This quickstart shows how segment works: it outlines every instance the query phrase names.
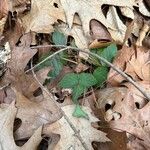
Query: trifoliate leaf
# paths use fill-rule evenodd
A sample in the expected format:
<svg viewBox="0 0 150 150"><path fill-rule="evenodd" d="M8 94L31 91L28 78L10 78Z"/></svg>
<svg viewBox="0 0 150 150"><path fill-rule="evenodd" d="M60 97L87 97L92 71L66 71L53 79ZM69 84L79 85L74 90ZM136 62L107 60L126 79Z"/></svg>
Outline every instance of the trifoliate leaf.
<svg viewBox="0 0 150 150"><path fill-rule="evenodd" d="M94 70L93 74L97 81L97 85L100 86L102 85L107 78L108 70L109 69L105 66L100 66L102 67L98 67L98 68Z"/></svg>
<svg viewBox="0 0 150 150"><path fill-rule="evenodd" d="M72 96L72 100L75 102L73 103L77 103L78 98L86 91L86 87L79 84L77 85L73 88Z"/></svg>
<svg viewBox="0 0 150 150"><path fill-rule="evenodd" d="M112 44L106 48L101 52L100 56L106 59L107 61L112 62L113 58L116 56L117 52L117 46L114 44ZM103 66L107 66L105 63L101 62Z"/></svg>
<svg viewBox="0 0 150 150"><path fill-rule="evenodd" d="M65 88L72 88L76 86L77 84L78 86L78 75L74 73L70 73L66 75L65 75L59 84L60 87Z"/></svg>
<svg viewBox="0 0 150 150"><path fill-rule="evenodd" d="M53 41L55 45L66 45L67 43L67 35L66 37L63 33L56 31L52 34L52 41Z"/></svg>
<svg viewBox="0 0 150 150"><path fill-rule="evenodd" d="M83 109L79 106L81 105L76 105L76 107L73 113L73 116L78 118L82 118L89 119L89 118L88 114L83 111Z"/></svg>
<svg viewBox="0 0 150 150"><path fill-rule="evenodd" d="M82 73L80 74L79 75L79 84L80 84L85 87L88 88L96 84L97 82L97 81L93 75L89 73Z"/></svg>

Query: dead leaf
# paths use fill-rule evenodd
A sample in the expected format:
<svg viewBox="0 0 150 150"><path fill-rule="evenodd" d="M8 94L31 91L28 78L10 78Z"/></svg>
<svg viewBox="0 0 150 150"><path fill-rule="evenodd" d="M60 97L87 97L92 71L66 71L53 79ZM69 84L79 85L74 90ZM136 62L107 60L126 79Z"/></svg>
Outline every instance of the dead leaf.
<svg viewBox="0 0 150 150"><path fill-rule="evenodd" d="M126 66L131 57L134 53L134 51L133 47L128 47L124 46L121 50L118 51L117 55L114 60L113 63L114 65L123 71L126 69ZM122 76L112 69L110 69L107 79L108 83L109 83L114 86L118 85L124 80L125 80Z"/></svg>
<svg viewBox="0 0 150 150"><path fill-rule="evenodd" d="M125 16L129 18L134 19L134 14L133 9L126 7L120 7L121 13Z"/></svg>
<svg viewBox="0 0 150 150"><path fill-rule="evenodd" d="M6 22L9 9L8 2L7 0L1 0L0 3L0 36L3 34L4 26Z"/></svg>
<svg viewBox="0 0 150 150"><path fill-rule="evenodd" d="M55 28L60 31L66 35L71 36L75 39L75 43L77 47L81 49L86 50L88 51L88 47L89 41L88 37L85 36L83 32L82 27L79 25L75 25L75 24L71 27L73 28L68 28L68 25L63 23L59 25ZM87 60L89 56L89 55L82 52L79 52L79 57L84 59Z"/></svg>
<svg viewBox="0 0 150 150"><path fill-rule="evenodd" d="M70 28L71 28L73 24L73 19L76 12L79 16L80 17L85 35L89 35L89 24L92 19L98 20L100 22L106 27L109 27L113 29L115 27L112 27L111 23L108 21L106 19L102 12L101 7L101 6L105 4L107 5L124 6L131 8L132 8L133 5L136 5L134 1L129 1L129 0L122 2L124 1L117 0L113 1L109 0L105 1L106 0L97 1L99 0L89 1L85 1L87 2L80 0L82 1L76 0L73 1L69 0L60 0L64 10L65 10L66 17L67 19L67 23L68 23Z"/></svg>
<svg viewBox="0 0 150 150"><path fill-rule="evenodd" d="M31 36L29 32L28 34L26 34L20 39L21 43L20 45L13 48L12 51L12 58L9 63L8 66L11 70L11 72L19 74L23 74L21 73L24 72L24 70L27 65L27 64L32 57L36 54L37 50L36 49L32 49L30 48L31 40Z"/></svg>
<svg viewBox="0 0 150 150"><path fill-rule="evenodd" d="M112 37L116 42L123 43L127 27L125 26L121 20L118 15L115 7L113 6L112 5L109 9L108 13L107 14L107 21L111 24L111 28L109 29L108 27L108 30L110 33Z"/></svg>
<svg viewBox="0 0 150 150"><path fill-rule="evenodd" d="M53 31L53 27L52 25L57 22L58 19L64 21L65 23L65 18L64 9L63 11L61 4L60 6L59 0L51 0L53 1L47 0L32 0L31 3L31 10L27 15L22 18L21 17L22 23L23 27L24 25L25 31L26 33L30 31L34 31L38 33L49 33Z"/></svg>
<svg viewBox="0 0 150 150"><path fill-rule="evenodd" d="M89 116L89 120L76 118L72 116L72 113L74 109L74 105L69 105L62 108L68 118L79 132L82 138L88 147L88 149L92 150L93 149L91 143L93 141L99 141L104 142L109 141L109 140L104 133L93 128L92 129L91 122L99 121L95 117L91 115L91 113L90 109L85 107L83 108ZM59 149L59 150L63 149L67 149L71 148L76 149L84 149L83 145L82 145L72 129L67 122L63 116L61 119L54 123L48 126L43 129L44 130L43 132L47 134L50 134L51 132L56 134L60 134L61 138L54 149Z"/></svg>
<svg viewBox="0 0 150 150"><path fill-rule="evenodd" d="M148 81L150 80L150 69L149 71L150 66L149 59L150 61L149 56L149 51L145 52L143 48L142 50L141 46L140 48L137 48L137 53L133 55L127 64L127 68L126 68L125 72L130 75L130 76L134 78L136 74L141 80ZM130 68L134 71L130 72L130 71L129 67Z"/></svg>
<svg viewBox="0 0 150 150"><path fill-rule="evenodd" d="M16 117L17 109L14 102L12 102L8 107L2 108L2 106L1 105L0 112L0 140L1 146L0 144L0 149L13 150L30 150L28 149L36 150L37 148L37 147L42 139L41 135L42 129L41 125L35 132L29 140L21 147L19 147L15 144L13 134L13 125L15 117Z"/></svg>
<svg viewBox="0 0 150 150"><path fill-rule="evenodd" d="M92 40L94 40L89 46L89 48L99 48L107 46L111 43L112 39L110 35L110 34L105 26L104 26L99 22L95 20L92 20L90 24L91 26L91 34Z"/></svg>
<svg viewBox="0 0 150 150"><path fill-rule="evenodd" d="M143 1L144 0L141 0L139 3L139 11L144 15L150 17L150 12L146 7Z"/></svg>
<svg viewBox="0 0 150 150"><path fill-rule="evenodd" d="M81 62L79 63L78 63L75 69L75 72L79 73L85 71L90 67L86 65Z"/></svg>
<svg viewBox="0 0 150 150"><path fill-rule="evenodd" d="M16 97L16 106L18 109L17 115L16 117L20 119L21 119L22 123L20 127L15 133L15 138L18 139L23 139L31 136L35 130L41 126L42 125L48 123L52 123L56 121L60 118L62 117L62 115L59 109L53 101L51 97L44 92L43 93L43 98L40 102L32 101L31 101L24 96L15 89L14 90ZM8 95L10 94L8 93L7 93Z"/></svg>

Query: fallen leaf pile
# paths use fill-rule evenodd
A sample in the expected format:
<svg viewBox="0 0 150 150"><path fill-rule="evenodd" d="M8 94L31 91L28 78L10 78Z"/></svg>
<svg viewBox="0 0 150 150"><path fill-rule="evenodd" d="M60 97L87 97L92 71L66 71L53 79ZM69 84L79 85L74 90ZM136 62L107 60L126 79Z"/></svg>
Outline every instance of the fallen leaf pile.
<svg viewBox="0 0 150 150"><path fill-rule="evenodd" d="M150 150L150 102L130 81L108 65L89 54L73 51L73 47L95 53L123 72L146 93L150 93L150 15L150 2L146 0L55 0L0 0L0 149L9 150L52 150L79 150L97 150L101 149L108 150ZM67 50L60 53L50 59L45 59L50 55L62 48L70 46Z"/></svg>

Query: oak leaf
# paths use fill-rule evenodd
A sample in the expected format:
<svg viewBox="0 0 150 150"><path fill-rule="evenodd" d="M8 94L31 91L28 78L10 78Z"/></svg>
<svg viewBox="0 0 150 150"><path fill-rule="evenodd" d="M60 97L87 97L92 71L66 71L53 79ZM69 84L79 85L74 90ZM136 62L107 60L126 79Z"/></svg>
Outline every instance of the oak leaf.
<svg viewBox="0 0 150 150"><path fill-rule="evenodd" d="M58 20L61 20L65 22L65 18L64 9L63 11L61 4L60 6L59 0L40 0L32 0L31 3L31 10L27 15L22 18L21 18L23 26L24 26L26 32L33 31L37 32L38 33L49 33L53 31L53 26L52 26L55 22L56 24Z"/></svg>
<svg viewBox="0 0 150 150"><path fill-rule="evenodd" d="M73 0L75 1L69 0L60 0L66 15L67 20L67 24L68 22L70 28L71 28L73 24L73 19L76 12L79 16L81 20L83 28L84 33L87 35L89 35L89 24L92 19L95 19L99 21L105 26L114 29L111 26L110 22L108 21L107 20L102 12L101 8L104 4L108 5L121 6L125 6L131 8L135 5L136 5L134 1L132 0L123 1L117 0L113 1L109 0L100 0L102 1L96 0L92 1L88 0L89 1L85 1Z"/></svg>
<svg viewBox="0 0 150 150"><path fill-rule="evenodd" d="M15 117L16 117L17 109L14 102L12 102L9 106L5 107L1 105L0 112L0 143L0 149L6 150L10 149L8 150L36 150L39 144L42 139L41 135L42 129L42 127L40 126L31 137L22 147L17 146L14 141L13 132L13 125Z"/></svg>
<svg viewBox="0 0 150 150"><path fill-rule="evenodd" d="M92 150L93 149L91 143L93 141L99 141L103 142L110 141L106 136L106 134L102 132L97 130L91 126L91 122L99 121L98 120L98 119L91 115L91 110L87 107L82 108L87 112L89 116L89 120L87 120L83 118L76 118L72 116L72 112L74 111L74 105L69 105L67 106L62 107L63 112L64 111L68 118L75 127L80 134L82 138L86 144L88 148L88 149ZM75 134L74 130L73 130L63 116L61 119L54 123L50 125L45 127L43 130L43 132L49 134L51 133L60 134L61 138L54 149L58 149L60 150L72 148L75 149L80 149L80 150L84 149L83 145L81 144L79 139L78 138Z"/></svg>

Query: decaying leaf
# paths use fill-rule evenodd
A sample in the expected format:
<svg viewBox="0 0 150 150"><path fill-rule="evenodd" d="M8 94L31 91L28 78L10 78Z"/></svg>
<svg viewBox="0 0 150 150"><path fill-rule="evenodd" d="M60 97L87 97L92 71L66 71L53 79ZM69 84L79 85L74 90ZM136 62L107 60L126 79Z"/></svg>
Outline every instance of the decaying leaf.
<svg viewBox="0 0 150 150"><path fill-rule="evenodd" d="M91 143L93 141L98 141L105 142L110 140L106 137L106 134L102 132L97 130L91 126L91 122L99 121L95 117L91 115L91 112L89 108L85 107L83 109L87 112L89 116L89 120L87 120L83 118L76 118L72 116L72 112L74 111L74 107L73 105L69 105L62 108L68 118L80 134L86 145L87 145L88 149L92 150L93 149ZM60 134L61 138L54 149L64 150L65 149L77 149L84 150L84 148L80 141L73 130L63 116L61 119L54 123L48 126L43 129L44 130L43 132L47 134L51 134L51 132L56 134Z"/></svg>
<svg viewBox="0 0 150 150"><path fill-rule="evenodd" d="M52 25L57 22L58 19L64 21L65 23L65 19L64 10L63 11L62 7L59 2L59 0L51 0L53 1L45 0L32 0L31 7L31 11L27 15L22 18L21 18L23 26L24 26L26 32L33 31L37 32L38 33L49 33L53 31L53 27Z"/></svg>
<svg viewBox="0 0 150 150"><path fill-rule="evenodd" d="M21 147L17 146L14 141L13 132L13 125L15 117L16 117L17 109L14 102L12 102L9 106L5 107L7 106L3 107L1 105L0 112L0 143L0 149L6 150L10 149L8 150L36 150L39 144L42 139L41 135L42 133L42 127L40 126L35 132L29 140Z"/></svg>

